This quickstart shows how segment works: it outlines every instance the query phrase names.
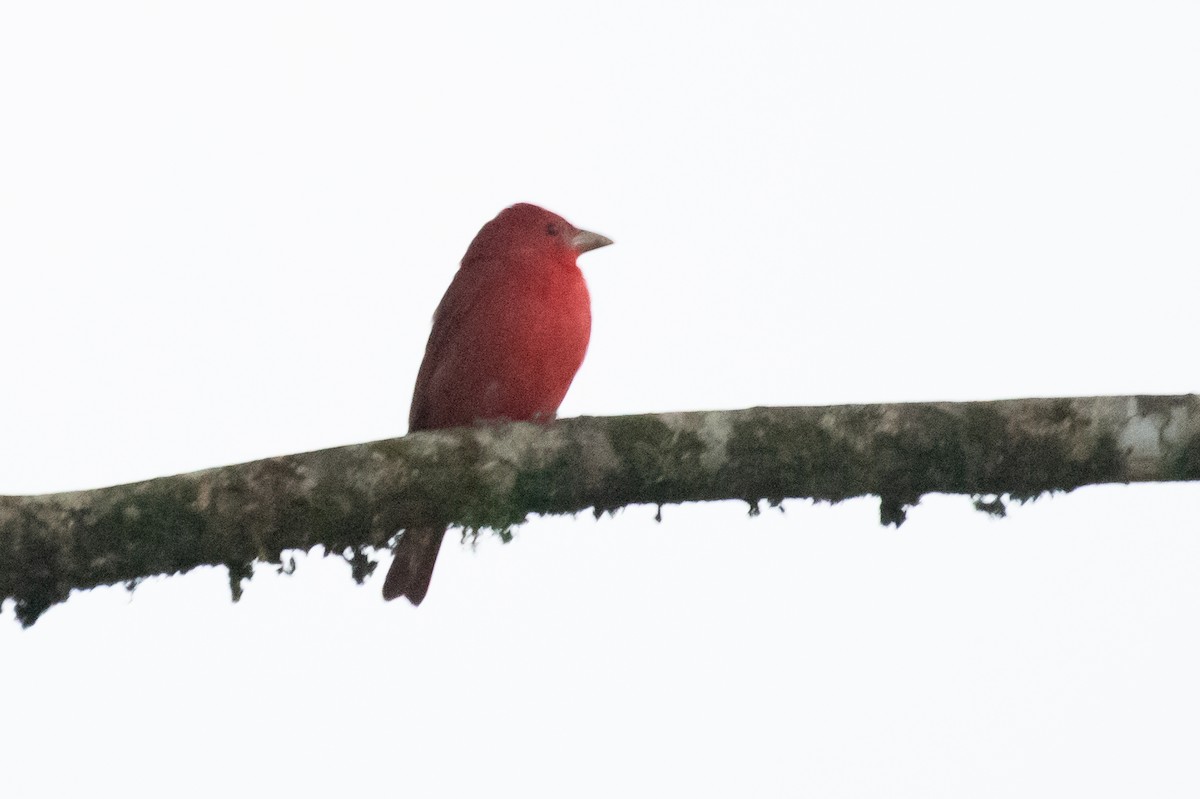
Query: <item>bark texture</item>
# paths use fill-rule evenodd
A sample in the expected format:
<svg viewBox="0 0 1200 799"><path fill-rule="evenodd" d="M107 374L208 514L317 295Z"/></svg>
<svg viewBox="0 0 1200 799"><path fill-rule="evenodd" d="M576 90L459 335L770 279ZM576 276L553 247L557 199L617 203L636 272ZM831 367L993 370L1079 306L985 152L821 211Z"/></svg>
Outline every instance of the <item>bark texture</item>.
<svg viewBox="0 0 1200 799"><path fill-rule="evenodd" d="M107 488L39 496L0 497L0 599L12 598L18 620L27 626L71 591L186 571L201 565L227 565L235 600L255 561L283 564L286 551L318 546L347 558L359 583L375 569L369 553L407 526L454 524L472 531L493 529L505 536L530 513L565 514L591 508L597 515L629 504L741 499L752 505L798 497L833 502L864 495L880 496L882 523L901 524L907 508L932 491L973 495L980 510L1003 514L1005 497L1018 501L1087 484L1200 480L1200 398L1188 395L1005 400L963 403L919 403L781 408L566 419L547 426L528 423L416 433L406 437L274 458Z"/></svg>

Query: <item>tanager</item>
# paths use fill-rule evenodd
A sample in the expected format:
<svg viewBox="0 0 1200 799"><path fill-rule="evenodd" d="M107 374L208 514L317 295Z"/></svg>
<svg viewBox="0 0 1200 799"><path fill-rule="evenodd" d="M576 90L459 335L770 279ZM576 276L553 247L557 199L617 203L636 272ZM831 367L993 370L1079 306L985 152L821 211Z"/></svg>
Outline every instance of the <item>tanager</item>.
<svg viewBox="0 0 1200 799"><path fill-rule="evenodd" d="M613 243L608 237L577 228L558 215L534 205L523 203L508 207L483 226L473 240L434 315L432 329L416 381L409 418L410 431L466 426L483 421L552 420L585 356L591 326L590 297L576 258L581 254ZM407 529L400 538L382 590L387 601L404 595L415 606L424 600L446 529L442 528Z"/></svg>

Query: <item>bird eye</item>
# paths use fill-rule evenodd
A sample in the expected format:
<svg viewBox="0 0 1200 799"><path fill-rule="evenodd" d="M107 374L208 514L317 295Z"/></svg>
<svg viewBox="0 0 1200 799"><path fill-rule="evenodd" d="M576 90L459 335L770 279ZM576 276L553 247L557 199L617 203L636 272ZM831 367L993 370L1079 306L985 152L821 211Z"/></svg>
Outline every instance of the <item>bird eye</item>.
<svg viewBox="0 0 1200 799"><path fill-rule="evenodd" d="M549 236L554 236L558 235L559 229L554 223L550 223L546 225L546 230Z"/></svg>

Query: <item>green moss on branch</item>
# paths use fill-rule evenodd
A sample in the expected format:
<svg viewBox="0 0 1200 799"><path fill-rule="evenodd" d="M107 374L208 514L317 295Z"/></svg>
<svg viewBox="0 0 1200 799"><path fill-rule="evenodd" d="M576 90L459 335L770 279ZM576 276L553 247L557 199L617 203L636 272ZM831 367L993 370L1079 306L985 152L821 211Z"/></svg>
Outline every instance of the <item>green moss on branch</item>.
<svg viewBox="0 0 1200 799"><path fill-rule="evenodd" d="M742 499L752 504L800 497L833 502L864 495L880 496L882 522L902 524L906 510L928 492L962 493L978 497L977 508L1002 516L1004 496L1019 500L1096 483L1200 479L1200 408L1194 395L1175 397L1115 397L784 408L561 420L553 425L518 424L413 434L407 437L269 459L104 489L30 497L0 497L0 598L14 599L17 618L26 626L75 589L126 583L206 565L227 565L235 598L255 561L283 564L286 551L321 546L349 561L356 580L363 581L375 567L368 553L410 525L448 524L506 532L532 514L612 511L629 504Z"/></svg>

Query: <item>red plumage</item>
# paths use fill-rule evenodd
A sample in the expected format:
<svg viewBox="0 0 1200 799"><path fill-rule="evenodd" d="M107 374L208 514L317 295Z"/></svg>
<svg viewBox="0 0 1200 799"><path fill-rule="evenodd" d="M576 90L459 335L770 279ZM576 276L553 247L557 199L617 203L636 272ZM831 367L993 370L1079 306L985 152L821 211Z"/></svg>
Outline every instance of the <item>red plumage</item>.
<svg viewBox="0 0 1200 799"><path fill-rule="evenodd" d="M588 289L575 260L580 253L612 243L606 237L576 228L557 215L531 204L518 204L506 209L482 228L469 247L452 282L433 316L433 326L416 382L409 420L410 431L471 425L483 421L552 420L584 358L590 336L591 316ZM401 537L382 590L386 600L404 596L417 606L425 596L445 529L408 529Z"/></svg>

